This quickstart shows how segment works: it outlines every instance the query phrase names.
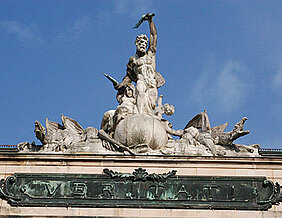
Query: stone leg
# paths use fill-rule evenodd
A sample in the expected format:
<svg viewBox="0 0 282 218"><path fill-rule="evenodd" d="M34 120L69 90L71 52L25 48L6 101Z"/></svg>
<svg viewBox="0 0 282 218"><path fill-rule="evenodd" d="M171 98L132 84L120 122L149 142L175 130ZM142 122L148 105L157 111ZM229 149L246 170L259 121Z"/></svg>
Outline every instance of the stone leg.
<svg viewBox="0 0 282 218"><path fill-rule="evenodd" d="M214 156L221 156L225 155L225 152L224 151L220 151L216 149L215 145L210 133L206 132L201 132L203 133L200 133L197 140L202 144L206 146L211 152Z"/></svg>
<svg viewBox="0 0 282 218"><path fill-rule="evenodd" d="M138 80L136 85L137 95L137 105L138 113L144 113L146 112L145 107L146 95L145 90L146 92L146 86L144 82L139 80Z"/></svg>

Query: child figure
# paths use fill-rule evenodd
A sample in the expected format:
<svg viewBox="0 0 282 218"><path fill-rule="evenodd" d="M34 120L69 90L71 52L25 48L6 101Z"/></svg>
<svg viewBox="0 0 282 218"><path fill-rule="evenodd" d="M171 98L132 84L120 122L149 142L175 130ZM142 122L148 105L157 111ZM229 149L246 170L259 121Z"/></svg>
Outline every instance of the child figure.
<svg viewBox="0 0 282 218"><path fill-rule="evenodd" d="M158 100L158 106L156 107L154 115L161 121L165 128L168 134L168 138L171 139L172 139L172 136L170 135L178 136L182 136L183 134L183 130L176 130L172 129L172 124L168 121L162 118L162 115L165 114L169 116L173 115L175 111L175 109L173 105L170 105L167 103L163 105L162 104L163 95L161 95Z"/></svg>
<svg viewBox="0 0 282 218"><path fill-rule="evenodd" d="M175 111L175 109L173 105L170 105L167 103L163 105L162 104L163 95L161 95L158 100L158 105L155 110L155 113L154 113L156 117L160 120L162 119L162 116L164 113L169 116L173 115Z"/></svg>

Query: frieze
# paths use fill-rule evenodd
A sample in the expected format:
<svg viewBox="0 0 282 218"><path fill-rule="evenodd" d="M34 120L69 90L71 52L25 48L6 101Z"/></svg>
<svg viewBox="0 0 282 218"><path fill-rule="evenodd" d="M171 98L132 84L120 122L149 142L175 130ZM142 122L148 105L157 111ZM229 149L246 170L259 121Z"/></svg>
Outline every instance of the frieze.
<svg viewBox="0 0 282 218"><path fill-rule="evenodd" d="M254 210L267 210L282 201L282 195L280 189L280 185L269 180L265 177L245 177L201 176L184 176L176 175L176 170L161 174L149 173L144 169L139 168L130 173L122 173L113 171L109 169L103 169L104 174L30 174L18 173L1 180L0 185L0 197L8 202L12 206L34 206L79 207L123 207L154 208L221 209Z"/></svg>

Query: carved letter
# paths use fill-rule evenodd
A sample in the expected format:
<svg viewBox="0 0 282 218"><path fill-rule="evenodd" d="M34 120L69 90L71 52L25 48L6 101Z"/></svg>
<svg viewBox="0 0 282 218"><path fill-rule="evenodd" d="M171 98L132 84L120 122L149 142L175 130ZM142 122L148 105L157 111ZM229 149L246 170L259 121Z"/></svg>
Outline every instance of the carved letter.
<svg viewBox="0 0 282 218"><path fill-rule="evenodd" d="M217 185L213 184L209 185L204 186L204 190L208 190L208 198L209 200L213 200L214 195L212 194L215 193L211 190L215 189L215 190L219 187Z"/></svg>
<svg viewBox="0 0 282 218"><path fill-rule="evenodd" d="M231 193L230 197L231 195L231 200L234 201L235 199L235 186L231 186Z"/></svg>
<svg viewBox="0 0 282 218"><path fill-rule="evenodd" d="M51 196L53 196L61 185L61 183L57 184L56 183L54 184L55 183L51 184L53 183L49 184L51 183L46 183L46 188L48 192L50 195Z"/></svg>
<svg viewBox="0 0 282 218"><path fill-rule="evenodd" d="M181 200L190 200L192 196L188 193L184 185L182 185L177 194L178 199Z"/></svg>
<svg viewBox="0 0 282 218"><path fill-rule="evenodd" d="M129 184L130 188L127 189L125 194L125 198L128 199L134 199L135 195L133 193L133 184Z"/></svg>
<svg viewBox="0 0 282 218"><path fill-rule="evenodd" d="M113 199L114 195L114 186L111 184L104 184L103 187L103 193L104 194L100 195L103 199Z"/></svg>
<svg viewBox="0 0 282 218"><path fill-rule="evenodd" d="M73 195L80 196L84 198L86 195L87 191L87 187L85 183L73 183L74 185Z"/></svg>
<svg viewBox="0 0 282 218"><path fill-rule="evenodd" d="M149 191L151 192L147 194L147 197L150 199L159 199L159 198L161 195L164 189L164 187L165 186L161 185L155 184L157 185L153 185L148 188L153 191Z"/></svg>

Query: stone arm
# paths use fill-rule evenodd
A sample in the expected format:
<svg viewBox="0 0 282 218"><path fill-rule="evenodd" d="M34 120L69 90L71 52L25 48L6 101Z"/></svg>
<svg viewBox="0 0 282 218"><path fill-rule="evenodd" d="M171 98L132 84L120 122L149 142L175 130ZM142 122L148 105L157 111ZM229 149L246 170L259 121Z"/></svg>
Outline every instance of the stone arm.
<svg viewBox="0 0 282 218"><path fill-rule="evenodd" d="M129 75L128 73L127 73L120 84L119 83L118 90L119 90L124 87L127 86L125 85L132 82L132 80Z"/></svg>
<svg viewBox="0 0 282 218"><path fill-rule="evenodd" d="M127 65L126 74L121 83L118 85L117 90L120 91L120 89L124 88L126 85L127 84L131 83L133 80L133 82L137 82L137 76L135 72L134 74L133 65L133 59L135 58L131 57L129 60L128 64Z"/></svg>
<svg viewBox="0 0 282 218"><path fill-rule="evenodd" d="M170 122L166 120L162 120L162 124L163 124L167 133L171 135L182 137L183 133L184 135L184 130L175 130L171 128L173 126L169 123Z"/></svg>
<svg viewBox="0 0 282 218"><path fill-rule="evenodd" d="M149 42L148 53L152 53L154 54L156 53L157 41L157 30L155 25L153 21L153 17L151 16L149 16L148 19L150 31L150 38Z"/></svg>

